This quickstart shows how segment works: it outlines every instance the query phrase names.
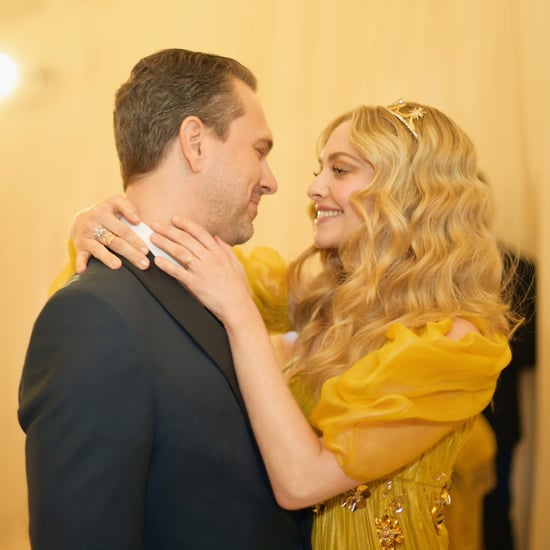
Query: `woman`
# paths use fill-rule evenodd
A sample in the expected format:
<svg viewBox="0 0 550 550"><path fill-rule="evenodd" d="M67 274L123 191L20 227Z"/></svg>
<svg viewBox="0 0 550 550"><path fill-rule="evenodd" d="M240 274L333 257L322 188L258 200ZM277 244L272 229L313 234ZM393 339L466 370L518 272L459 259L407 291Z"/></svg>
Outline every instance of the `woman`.
<svg viewBox="0 0 550 550"><path fill-rule="evenodd" d="M267 331L243 274L243 268L231 248L189 220L174 220L175 226L156 226L152 242L180 261L180 266L157 256L154 263L185 285L224 323L230 341L239 383L276 498L284 508L316 507L313 535L314 549L391 549L448 548L443 508L450 502L451 469L476 417L491 399L499 373L510 360L508 342L513 316L502 297L502 261L491 228L493 210L487 186L479 180L474 147L466 135L445 114L428 106L400 101L387 107L360 107L331 122L319 139L319 170L308 190L314 218L314 245L293 262L286 277L273 253L262 249L243 261L256 302L264 309L264 317L282 329L279 316L266 313L284 311L288 281L289 326L298 333L290 363L282 375ZM80 216L72 235L83 258L90 252L105 258L105 251L81 250L87 228L100 224L116 232L118 228L112 217L92 211ZM268 288L278 288L284 303L277 303Z"/></svg>

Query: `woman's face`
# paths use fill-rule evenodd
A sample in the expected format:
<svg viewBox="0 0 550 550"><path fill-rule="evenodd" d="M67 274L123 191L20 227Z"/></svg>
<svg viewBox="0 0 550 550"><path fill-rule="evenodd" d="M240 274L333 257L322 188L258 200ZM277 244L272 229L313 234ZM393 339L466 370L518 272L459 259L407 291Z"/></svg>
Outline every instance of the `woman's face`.
<svg viewBox="0 0 550 550"><path fill-rule="evenodd" d="M308 189L308 195L315 205L314 233L314 243L319 249L336 248L358 224L362 221L352 206L350 199L353 194L367 187L373 179L374 169L370 163L362 159L350 143L349 136L352 121L346 121L337 127L330 136L319 158L320 168Z"/></svg>

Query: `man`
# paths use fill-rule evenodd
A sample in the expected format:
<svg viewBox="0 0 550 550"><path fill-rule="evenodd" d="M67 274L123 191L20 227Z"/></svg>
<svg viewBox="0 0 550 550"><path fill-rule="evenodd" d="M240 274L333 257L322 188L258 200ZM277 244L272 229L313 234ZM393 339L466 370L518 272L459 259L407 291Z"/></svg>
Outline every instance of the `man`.
<svg viewBox="0 0 550 550"><path fill-rule="evenodd" d="M31 544L38 550L91 549L136 550L217 549L283 550L309 548L308 514L285 512L276 504L248 422L235 377L226 334L221 324L176 282L153 265L143 272L125 262L123 268L114 272L93 260L84 274L76 277L50 299L35 323L21 381L19 420L27 436L26 448ZM250 71L232 59L184 50L165 50L140 60L117 94L114 115L115 134L125 192L138 209L144 239L154 221L169 221L175 214L190 217L232 245L249 240L261 195L275 193L277 186L266 160L273 138L255 93L256 81ZM97 228L97 239L113 239L103 228Z"/></svg>

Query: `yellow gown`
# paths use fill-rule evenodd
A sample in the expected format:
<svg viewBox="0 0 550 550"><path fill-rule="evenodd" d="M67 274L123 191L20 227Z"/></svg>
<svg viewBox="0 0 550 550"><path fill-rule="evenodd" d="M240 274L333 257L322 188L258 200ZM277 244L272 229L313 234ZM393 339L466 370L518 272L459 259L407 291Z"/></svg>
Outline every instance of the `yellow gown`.
<svg viewBox="0 0 550 550"><path fill-rule="evenodd" d="M388 330L388 342L380 349L362 358L343 374L330 379L324 384L320 399L308 416L313 426L322 433L325 444L334 454L345 473L355 479L364 479L369 465L362 462L362 437L373 426L395 422L426 423L456 423L457 428L409 464L382 479L368 480L356 490L335 497L315 507L312 538L314 550L435 550L448 548L448 534L444 523L445 507L451 503L453 466L469 435L476 417L492 399L499 373L510 361L510 351L506 338L497 335L492 341L479 334L469 334L457 342L444 336L451 328L451 319L444 319L415 332L397 323ZM285 330L287 293L284 281L284 262L270 249L256 249L246 258L239 253L249 280L255 300L269 329L276 331ZM400 442L385 450L388 457L403 452L411 442L405 434ZM302 403L306 411L312 407Z"/></svg>

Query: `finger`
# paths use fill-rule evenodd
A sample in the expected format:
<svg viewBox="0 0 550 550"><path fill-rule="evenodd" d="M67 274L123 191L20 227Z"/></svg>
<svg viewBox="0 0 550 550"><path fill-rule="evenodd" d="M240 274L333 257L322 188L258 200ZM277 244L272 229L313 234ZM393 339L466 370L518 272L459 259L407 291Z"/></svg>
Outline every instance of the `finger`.
<svg viewBox="0 0 550 550"><path fill-rule="evenodd" d="M206 249L203 244L194 237L185 231L178 228L171 224L155 222L151 225L155 232L151 236L151 242L166 252L175 257L185 256L185 252L190 252L199 258L203 256L203 253ZM182 251L177 245L186 249Z"/></svg>
<svg viewBox="0 0 550 550"><path fill-rule="evenodd" d="M108 248L120 254L140 269L146 269L149 265L149 261L144 254L132 247L127 241L100 225L94 232L94 237L96 241L105 247L105 250L98 250L95 247L92 251L93 255L102 261L107 262L109 266L115 265L120 268L120 263L119 259L115 262L112 254L108 254Z"/></svg>
<svg viewBox="0 0 550 550"><path fill-rule="evenodd" d="M181 266L160 256L155 256L154 261L155 265L160 269L184 285L192 275L190 271L187 270Z"/></svg>
<svg viewBox="0 0 550 550"><path fill-rule="evenodd" d="M77 252L75 260L75 267L77 274L81 274L85 272L87 268L88 261L91 255L85 251Z"/></svg>
<svg viewBox="0 0 550 550"><path fill-rule="evenodd" d="M147 244L141 239L137 235L130 226L112 215L113 214L98 208L94 213L94 222L98 224L94 227L94 231L98 227L103 227L115 235L144 256L149 252Z"/></svg>
<svg viewBox="0 0 550 550"><path fill-rule="evenodd" d="M150 263L148 257L133 246L126 240L120 236L116 235L114 239L109 243L109 248L126 259L131 263L140 269L147 269Z"/></svg>
<svg viewBox="0 0 550 550"><path fill-rule="evenodd" d="M210 233L200 225L187 218L179 217L175 217L171 220L174 226L192 236L206 248L211 249L216 247L216 242Z"/></svg>
<svg viewBox="0 0 550 550"><path fill-rule="evenodd" d="M112 212L120 214L127 220L131 223L135 224L139 223L140 219L136 209L132 203L127 199L121 195L116 194L110 197L105 201Z"/></svg>
<svg viewBox="0 0 550 550"><path fill-rule="evenodd" d="M238 259L234 251L234 246L229 244L217 235L213 237L217 245L233 257L238 261Z"/></svg>
<svg viewBox="0 0 550 550"><path fill-rule="evenodd" d="M159 222L155 222L150 226L156 233L160 234L169 239L177 243L181 244L185 244L184 241L186 239L190 242L195 239L184 231L176 227L170 223Z"/></svg>
<svg viewBox="0 0 550 550"><path fill-rule="evenodd" d="M78 270L79 264L82 269L82 263L88 260L91 255L106 265L114 269L120 268L122 264L120 258L111 253L107 248L100 243L94 240L89 242L87 248L90 252L79 251L77 254L77 270L80 274ZM85 266L83 270L85 272Z"/></svg>
<svg viewBox="0 0 550 550"><path fill-rule="evenodd" d="M205 251L202 245L184 233L179 238L186 244L181 244L164 235L156 233L151 234L151 242L168 254L182 265L184 266L188 266L194 258L200 258L202 253Z"/></svg>

